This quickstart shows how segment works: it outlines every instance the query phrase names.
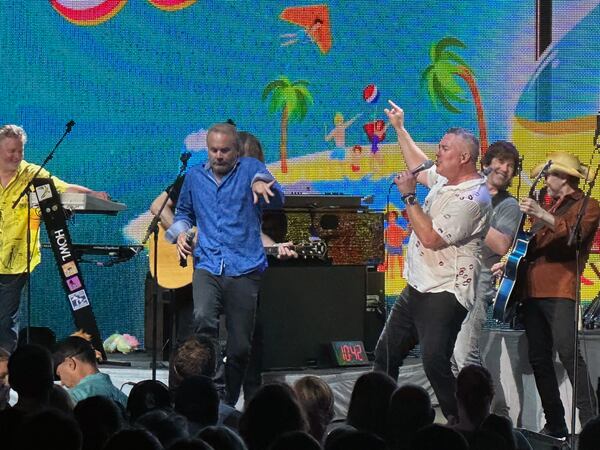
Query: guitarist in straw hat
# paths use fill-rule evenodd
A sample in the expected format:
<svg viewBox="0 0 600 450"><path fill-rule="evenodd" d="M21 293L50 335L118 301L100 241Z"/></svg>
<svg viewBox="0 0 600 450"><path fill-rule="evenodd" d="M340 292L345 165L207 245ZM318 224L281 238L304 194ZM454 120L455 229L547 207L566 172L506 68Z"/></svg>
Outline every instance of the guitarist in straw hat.
<svg viewBox="0 0 600 450"><path fill-rule="evenodd" d="M581 425L596 415L596 400L585 362L580 354L574 355L574 326L578 276L575 247L566 245L584 198L584 193L579 187L580 180L591 181L595 178L594 170L590 170L573 155L563 152L556 152L547 156L552 162L545 177L545 202L541 204L530 198L520 200L520 210L533 219L532 231L537 231L529 244L525 285L526 293L522 308L522 316L529 345L529 358L544 411L546 423L541 433L564 439L568 433L565 418L565 412L560 397L557 379L553 363L553 350L555 348L572 384L575 358L578 365L577 394L576 399ZM600 206L596 199L590 198L581 223L581 247L579 268L583 269L588 258L592 242L600 221ZM537 176L543 167L544 162L532 170L532 177ZM498 273L501 263L492 268Z"/></svg>

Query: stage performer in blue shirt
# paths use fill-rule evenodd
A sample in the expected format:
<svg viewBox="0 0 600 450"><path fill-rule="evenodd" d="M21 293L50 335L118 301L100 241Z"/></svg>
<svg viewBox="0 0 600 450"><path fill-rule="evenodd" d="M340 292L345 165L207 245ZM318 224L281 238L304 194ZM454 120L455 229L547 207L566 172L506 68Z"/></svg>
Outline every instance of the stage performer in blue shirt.
<svg viewBox="0 0 600 450"><path fill-rule="evenodd" d="M261 275L268 265L261 238L261 226L262 208L268 204L278 207L283 206L283 191L262 162L254 158L240 156L240 143L235 126L225 123L212 125L207 133L208 163L191 168L187 173L177 205L174 222L167 232L167 238L176 241L180 257L185 259L192 253L194 263L193 288L194 312L194 333L218 336L219 314L224 313L227 333L224 400L232 406L237 402L250 354ZM191 244L188 230L194 226L198 229L195 244Z"/></svg>

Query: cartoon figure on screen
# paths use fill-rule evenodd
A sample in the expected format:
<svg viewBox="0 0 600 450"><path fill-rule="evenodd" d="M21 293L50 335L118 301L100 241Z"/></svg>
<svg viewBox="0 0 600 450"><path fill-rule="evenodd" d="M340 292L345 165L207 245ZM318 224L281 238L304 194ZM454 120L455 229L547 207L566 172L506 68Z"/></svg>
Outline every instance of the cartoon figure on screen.
<svg viewBox="0 0 600 450"><path fill-rule="evenodd" d="M330 51L332 44L331 25L329 17L329 10L327 5L310 5L306 6L298 6L288 7L283 10L279 17L282 20L303 28L299 33L288 33L278 36L283 40L280 44L281 47L288 47L295 44L314 44L324 56Z"/></svg>
<svg viewBox="0 0 600 450"><path fill-rule="evenodd" d="M410 231L397 224L398 215L398 211L390 211L387 215L387 226L384 232L384 238L386 250L386 270L391 278L401 277L404 269L403 252L403 241L410 235ZM395 269L397 266L398 272Z"/></svg>
<svg viewBox="0 0 600 450"><path fill-rule="evenodd" d="M371 141L372 170L375 171L383 166L383 156L380 152L379 144L385 140L387 128L390 125L383 120L379 119L378 120L374 120L363 125L363 129L367 135L370 143Z"/></svg>
<svg viewBox="0 0 600 450"><path fill-rule="evenodd" d="M360 166L360 162L362 154L362 146L361 146L357 144L352 149L351 156L350 154L351 171L354 172L359 172L361 168Z"/></svg>
<svg viewBox="0 0 600 450"><path fill-rule="evenodd" d="M286 33L279 36L286 40L280 44L283 47L292 45L300 43L303 44L311 43L315 43L317 38L317 34L323 24L322 20L317 17L310 26L305 28L298 33Z"/></svg>
<svg viewBox="0 0 600 450"><path fill-rule="evenodd" d="M332 159L343 160L345 159L346 145L346 131L362 114L355 115L352 119L345 121L342 112L336 112L334 116L334 127L324 138L325 141L329 141L334 140L336 147L332 152L330 158Z"/></svg>

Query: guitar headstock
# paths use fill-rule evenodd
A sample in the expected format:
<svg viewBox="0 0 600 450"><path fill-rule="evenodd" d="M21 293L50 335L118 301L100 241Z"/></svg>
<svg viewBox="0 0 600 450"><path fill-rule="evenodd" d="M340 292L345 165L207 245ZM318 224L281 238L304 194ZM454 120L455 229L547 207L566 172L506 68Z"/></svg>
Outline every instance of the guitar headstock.
<svg viewBox="0 0 600 450"><path fill-rule="evenodd" d="M535 190L538 183L541 178L546 176L552 164L552 160L548 160L534 179L530 188L529 195L530 199L535 197Z"/></svg>
<svg viewBox="0 0 600 450"><path fill-rule="evenodd" d="M327 251L327 246L325 242L320 240L313 241L299 244L294 246L294 250L295 250L299 257L308 258L306 257L325 258Z"/></svg>

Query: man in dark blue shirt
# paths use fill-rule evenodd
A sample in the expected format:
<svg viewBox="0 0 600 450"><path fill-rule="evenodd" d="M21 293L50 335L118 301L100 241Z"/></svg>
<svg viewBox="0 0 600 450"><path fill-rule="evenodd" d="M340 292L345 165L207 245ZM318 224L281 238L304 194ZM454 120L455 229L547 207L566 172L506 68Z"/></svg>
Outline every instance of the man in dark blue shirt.
<svg viewBox="0 0 600 450"><path fill-rule="evenodd" d="M261 275L268 265L261 239L261 226L262 208L266 203L283 206L283 191L263 163L254 158L240 157L240 145L235 127L229 124L216 124L207 131L208 162L204 165L191 168L186 175L177 206L174 224L168 230L167 237L177 241L177 250L183 259L192 253L194 262L193 290L194 304L194 326L196 334L203 333L217 337L218 317L220 312L225 313L227 333L225 376L225 401L232 406L237 402L250 352ZM198 231L193 250L187 239L187 231L195 225Z"/></svg>

